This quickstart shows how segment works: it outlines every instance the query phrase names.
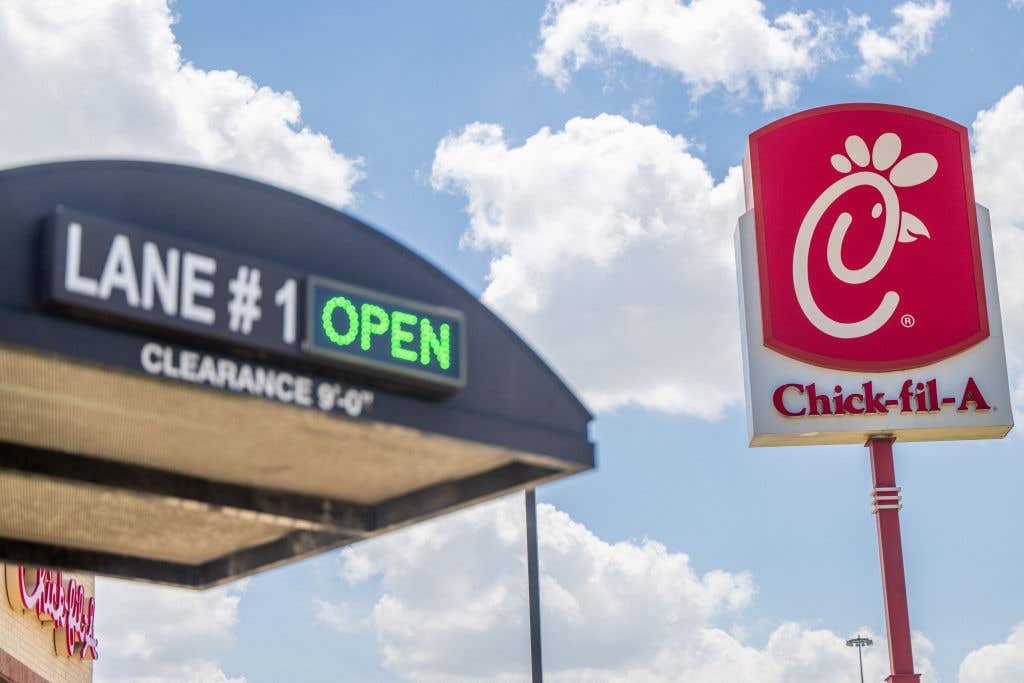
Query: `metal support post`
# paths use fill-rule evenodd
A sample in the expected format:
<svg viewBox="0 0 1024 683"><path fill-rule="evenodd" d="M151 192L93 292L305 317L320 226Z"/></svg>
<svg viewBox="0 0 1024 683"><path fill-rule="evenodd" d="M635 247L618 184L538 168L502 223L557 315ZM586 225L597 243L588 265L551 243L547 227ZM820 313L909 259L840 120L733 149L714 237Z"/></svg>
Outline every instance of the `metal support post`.
<svg viewBox="0 0 1024 683"><path fill-rule="evenodd" d="M891 437L875 437L868 440L867 445L870 451L873 486L872 494L877 525L890 664L890 674L885 680L889 683L919 683L920 677L914 670L899 517L902 497L896 484L894 468L892 446L895 439Z"/></svg>
<svg viewBox="0 0 1024 683"><path fill-rule="evenodd" d="M527 544L528 592L531 650L531 666L533 683L543 683L543 674L541 644L541 620L540 609L538 545L536 510L536 498L534 489L527 489L525 496Z"/></svg>

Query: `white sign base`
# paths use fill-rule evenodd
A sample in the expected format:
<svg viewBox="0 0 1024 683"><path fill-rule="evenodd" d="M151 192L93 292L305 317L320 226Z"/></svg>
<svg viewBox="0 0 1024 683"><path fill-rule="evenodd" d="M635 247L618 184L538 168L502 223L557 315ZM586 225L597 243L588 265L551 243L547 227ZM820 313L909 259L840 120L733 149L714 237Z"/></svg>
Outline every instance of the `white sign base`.
<svg viewBox="0 0 1024 683"><path fill-rule="evenodd" d="M748 430L751 446L778 446L864 443L871 436L890 435L901 441L921 441L1002 438L1012 429L1013 421L988 210L976 204L990 333L987 339L954 357L910 370L865 373L829 369L794 360L764 346L764 339L753 211L748 211L738 222L736 237L737 265L741 303Z"/></svg>

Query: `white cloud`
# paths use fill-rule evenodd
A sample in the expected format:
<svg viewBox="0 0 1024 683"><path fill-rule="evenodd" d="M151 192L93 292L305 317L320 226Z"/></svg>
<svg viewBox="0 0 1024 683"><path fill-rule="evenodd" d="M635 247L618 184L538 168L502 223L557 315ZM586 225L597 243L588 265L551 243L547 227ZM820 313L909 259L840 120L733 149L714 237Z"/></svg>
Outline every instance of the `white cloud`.
<svg viewBox="0 0 1024 683"><path fill-rule="evenodd" d="M330 627L334 630L343 633L351 633L363 630L368 626L367 619L362 615L347 601L330 602L319 598L313 598L313 604L316 620L320 623Z"/></svg>
<svg viewBox="0 0 1024 683"><path fill-rule="evenodd" d="M717 183L686 139L615 115L571 119L562 130L542 129L518 145L510 143L499 125L474 123L438 143L431 177L435 187L466 195L469 226L463 242L491 254L489 281L483 297L546 355L595 410L607 410L629 404L712 419L742 397L732 238L735 220L744 212L739 167ZM1016 142L1024 137L1024 86L1018 86L974 121L974 169L978 201L991 208L1008 356L1015 407L1024 412L1024 271L1024 209L1017 198L1024 181L1024 159Z"/></svg>
<svg viewBox="0 0 1024 683"><path fill-rule="evenodd" d="M756 0L693 0L687 3L676 0L549 0L541 25L541 46L535 55L537 70L563 88L568 84L574 71L601 58L601 52L622 52L648 64L677 73L696 97L719 87L732 94L744 94L753 87L760 93L765 109L791 106L797 97L799 81L812 75L820 63L833 55L830 47L837 27L812 12L789 12L768 18L763 4Z"/></svg>
<svg viewBox="0 0 1024 683"><path fill-rule="evenodd" d="M233 642L233 630L238 620L238 606L246 584L243 580L226 587L199 592L101 578L96 581L96 629L100 647L95 673L97 683L245 683L245 677L228 677L216 663L217 655Z"/></svg>
<svg viewBox="0 0 1024 683"><path fill-rule="evenodd" d="M36 161L95 156L157 159L209 166L264 179L339 206L353 201L353 187L362 175L360 162L338 153L326 136L301 125L299 101L290 93L272 91L233 71L206 71L183 61L172 29L173 19L165 0L14 0L0 3L0 85L5 97L0 113L0 165L7 167Z"/></svg>
<svg viewBox="0 0 1024 683"><path fill-rule="evenodd" d="M786 622L776 628L762 648L748 643L727 631L720 622L734 620L754 596L750 575L720 570L698 574L687 555L671 551L655 541L608 543L550 505L539 505L538 516L545 673L549 680L569 682L661 682L689 680L717 683L752 681L759 683L857 683L856 654L844 645L844 638L829 631ZM345 549L342 573L352 584L380 578L380 594L372 614L384 665L396 674L415 681L527 681L529 656L522 496L513 496ZM881 680L886 662L884 647L866 650L865 667L872 680ZM915 643L922 673L931 673L931 644L919 636Z"/></svg>
<svg viewBox="0 0 1024 683"><path fill-rule="evenodd" d="M984 646L969 653L962 662L959 671L959 683L1001 683L1024 680L1024 623L1017 625L1011 632L1005 643Z"/></svg>
<svg viewBox="0 0 1024 683"><path fill-rule="evenodd" d="M292 94L276 92L232 71L205 71L183 61L172 30L173 18L164 0L98 0L93 2L24 0L0 3L0 86L5 94L0 114L0 165L7 167L47 160L100 156L157 159L209 166L268 180L339 206L353 201L353 187L361 176L360 162L335 152L328 137L301 126L299 103ZM228 677L215 662L219 649L230 643L242 585L200 593L102 580L97 580L98 626L101 648L96 670L97 681L220 683L244 683L245 679Z"/></svg>
<svg viewBox="0 0 1024 683"><path fill-rule="evenodd" d="M992 108L979 112L973 124L974 149L973 164L977 201L990 209L999 281L999 291L1005 331L1008 364L1011 371L1018 425L1024 417L1024 270L1020 267L1024 260L1024 206L1020 201L1020 188L1024 187L1024 157L1021 153L1020 140L1024 139L1024 86L1018 85L997 102Z"/></svg>
<svg viewBox="0 0 1024 683"><path fill-rule="evenodd" d="M163 0L97 0L84 3L71 0L25 0L0 3L0 84L5 96L0 112L0 165L7 167L48 160L102 156L157 159L215 167L277 183L338 206L353 201L353 186L361 178L360 162L336 152L328 138L301 125L299 101L290 93L272 91L233 71L205 71L183 61L173 32L171 11ZM200 593L98 579L97 584L97 631L100 638L100 658L95 669L97 682L168 683L244 683L244 677L229 677L216 665L217 652L230 643L243 584Z"/></svg>
<svg viewBox="0 0 1024 683"><path fill-rule="evenodd" d="M475 123L439 142L433 165L433 185L467 195L470 227L463 241L492 254L489 282L483 297L540 349L597 410L632 404L714 418L742 394L732 235L736 221L743 212L741 169L735 167L717 184L686 140L651 125L640 125L618 116L602 115L592 119L574 118L560 131L542 129L519 146L510 146L499 126Z"/></svg>
<svg viewBox="0 0 1024 683"><path fill-rule="evenodd" d="M892 75L895 64L908 65L930 51L936 27L950 15L950 3L945 0L934 0L930 2L906 2L892 9L898 21L883 32L871 28L868 16L853 17L851 23L862 30L856 44L863 62L853 77L865 84L878 74Z"/></svg>

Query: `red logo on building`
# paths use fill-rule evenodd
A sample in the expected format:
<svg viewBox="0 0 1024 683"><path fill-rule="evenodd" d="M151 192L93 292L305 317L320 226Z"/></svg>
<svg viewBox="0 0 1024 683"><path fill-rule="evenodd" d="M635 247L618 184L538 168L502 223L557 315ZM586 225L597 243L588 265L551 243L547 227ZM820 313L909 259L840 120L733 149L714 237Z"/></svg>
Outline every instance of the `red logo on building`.
<svg viewBox="0 0 1024 683"><path fill-rule="evenodd" d="M4 569L7 598L12 608L35 613L41 622L48 623L53 629L54 646L56 654L88 660L97 660L97 639L95 633L95 598L85 596L85 589L73 577L65 583L61 572L44 569L27 570L24 566L6 565Z"/></svg>
<svg viewBox="0 0 1024 683"><path fill-rule="evenodd" d="M957 354L988 337L989 331L971 173L967 130L959 124L927 113L901 107L873 104L848 104L809 110L775 122L751 134L746 162L747 200L755 215L765 346L790 357L826 368L866 371L894 371L923 366Z"/></svg>

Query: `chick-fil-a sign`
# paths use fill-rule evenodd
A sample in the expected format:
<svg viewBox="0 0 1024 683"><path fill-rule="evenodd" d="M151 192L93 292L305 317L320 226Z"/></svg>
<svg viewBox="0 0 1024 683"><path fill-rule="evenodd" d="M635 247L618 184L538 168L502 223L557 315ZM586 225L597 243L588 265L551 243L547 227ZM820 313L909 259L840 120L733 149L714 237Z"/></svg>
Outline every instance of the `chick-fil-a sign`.
<svg viewBox="0 0 1024 683"><path fill-rule="evenodd" d="M752 444L768 433L766 444L854 442L866 433L916 430L911 439L1003 436L1012 423L987 211L975 204L967 128L957 123L925 112L883 104L843 104L800 112L769 124L750 135L744 164L747 213L741 220L737 236L744 314L748 403L751 410ZM839 442L823 435L842 431ZM872 385L871 396L855 389Z"/></svg>
<svg viewBox="0 0 1024 683"><path fill-rule="evenodd" d="M14 609L33 613L43 622L53 627L54 646L56 654L88 660L96 660L98 643L95 633L95 598L86 596L84 587L73 578L64 581L62 573L46 569L29 569L23 566L5 565L5 582L8 601Z"/></svg>
<svg viewBox="0 0 1024 683"><path fill-rule="evenodd" d="M964 126L923 112L882 105L844 105L798 114L761 129L750 136L750 179L759 253L765 345L793 358L824 367L876 372L909 369L947 358L985 339L989 333L967 134Z"/></svg>

